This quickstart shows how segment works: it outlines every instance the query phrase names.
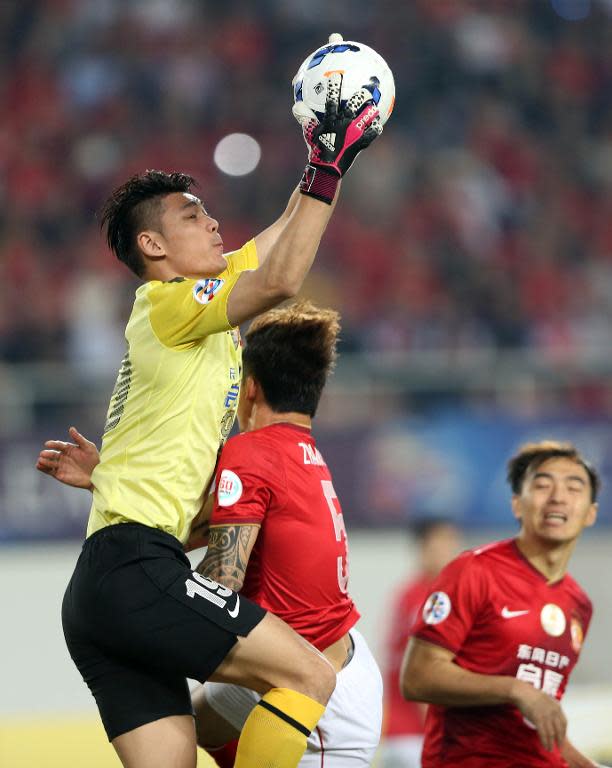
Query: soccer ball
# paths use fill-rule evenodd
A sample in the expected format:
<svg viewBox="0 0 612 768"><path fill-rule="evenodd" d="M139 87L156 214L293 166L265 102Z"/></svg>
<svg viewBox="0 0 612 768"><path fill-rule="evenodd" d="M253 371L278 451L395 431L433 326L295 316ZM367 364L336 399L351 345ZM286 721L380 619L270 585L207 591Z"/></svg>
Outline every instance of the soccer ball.
<svg viewBox="0 0 612 768"><path fill-rule="evenodd" d="M384 59L373 49L359 42L343 40L341 35L334 33L329 37L329 43L310 54L301 65L292 82L295 103L302 101L314 112L320 121L323 117L325 109L327 78L332 72L341 72L343 76L341 92L341 106L345 106L347 101L355 92L364 87L371 91L373 98L379 109L381 124L386 123L393 109L395 98L395 88L393 74Z"/></svg>

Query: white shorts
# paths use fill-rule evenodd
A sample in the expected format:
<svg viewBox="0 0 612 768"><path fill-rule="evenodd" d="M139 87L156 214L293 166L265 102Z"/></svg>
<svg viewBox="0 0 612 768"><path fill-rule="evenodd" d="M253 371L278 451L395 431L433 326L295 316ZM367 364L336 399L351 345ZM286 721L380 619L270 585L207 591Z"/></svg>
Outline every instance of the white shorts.
<svg viewBox="0 0 612 768"><path fill-rule="evenodd" d="M377 755L377 768L421 768L421 756L424 738L422 735L408 735L406 736L396 736L388 737L382 741L379 752Z"/></svg>
<svg viewBox="0 0 612 768"><path fill-rule="evenodd" d="M336 687L323 716L309 738L306 752L299 764L300 768L328 768L333 765L339 768L364 768L371 765L379 742L382 722L382 699L383 687L381 673L362 635L352 628L349 633L354 643L354 653L352 659L337 675ZM206 698L211 707L240 732L251 710L259 700L260 696L252 690L235 685L207 682L204 687Z"/></svg>

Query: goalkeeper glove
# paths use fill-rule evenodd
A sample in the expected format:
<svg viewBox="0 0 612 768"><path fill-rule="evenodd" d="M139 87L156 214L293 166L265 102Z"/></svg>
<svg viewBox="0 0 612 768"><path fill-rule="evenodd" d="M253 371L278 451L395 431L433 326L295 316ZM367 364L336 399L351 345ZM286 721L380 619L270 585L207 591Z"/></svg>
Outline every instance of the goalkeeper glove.
<svg viewBox="0 0 612 768"><path fill-rule="evenodd" d="M301 102L294 105L293 114L302 126L303 133L309 152L309 162L305 169L300 185L300 192L330 204L333 200L339 179L347 172L359 152L370 144L382 131L378 110L372 99L372 95L368 89L364 87L351 96L344 108L340 108L340 98L342 79L342 74L335 72L328 77L326 107L324 116L320 124L312 111Z"/></svg>

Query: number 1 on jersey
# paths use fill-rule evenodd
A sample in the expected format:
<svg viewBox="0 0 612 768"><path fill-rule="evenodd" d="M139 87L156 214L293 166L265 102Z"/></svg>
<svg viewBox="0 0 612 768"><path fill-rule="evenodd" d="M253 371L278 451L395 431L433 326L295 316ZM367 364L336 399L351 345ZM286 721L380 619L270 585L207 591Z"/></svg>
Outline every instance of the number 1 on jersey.
<svg viewBox="0 0 612 768"><path fill-rule="evenodd" d="M334 502L337 497L331 480L321 480L322 490L331 513L335 534L336 541L341 542L344 535L345 553L337 557L337 576L339 589L343 594L347 594L349 577L348 560L348 547L347 536L342 513L338 511Z"/></svg>

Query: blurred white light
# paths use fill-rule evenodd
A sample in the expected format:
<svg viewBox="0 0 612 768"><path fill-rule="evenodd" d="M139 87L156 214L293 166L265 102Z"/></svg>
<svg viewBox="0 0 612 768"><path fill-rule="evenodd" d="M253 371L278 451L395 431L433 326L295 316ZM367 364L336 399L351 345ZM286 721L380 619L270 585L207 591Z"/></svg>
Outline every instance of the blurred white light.
<svg viewBox="0 0 612 768"><path fill-rule="evenodd" d="M214 151L214 162L221 171L231 176L241 176L252 172L258 165L261 155L261 149L259 143L249 135L241 133L232 133L220 140Z"/></svg>
<svg viewBox="0 0 612 768"><path fill-rule="evenodd" d="M73 160L76 167L81 174L88 179L94 180L108 176L115 172L122 159L120 148L115 138L107 134L92 134L82 137L75 145L73 151Z"/></svg>

